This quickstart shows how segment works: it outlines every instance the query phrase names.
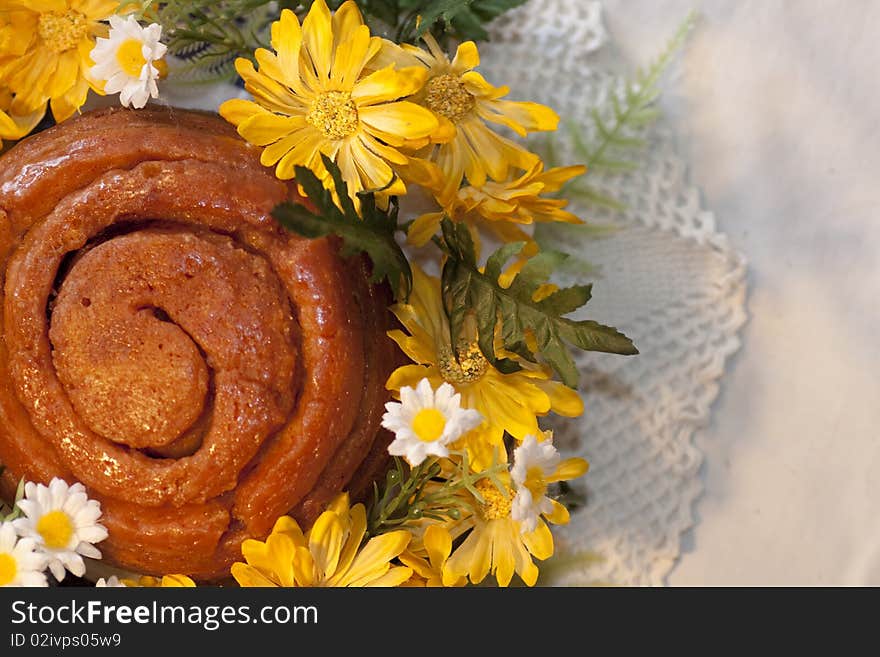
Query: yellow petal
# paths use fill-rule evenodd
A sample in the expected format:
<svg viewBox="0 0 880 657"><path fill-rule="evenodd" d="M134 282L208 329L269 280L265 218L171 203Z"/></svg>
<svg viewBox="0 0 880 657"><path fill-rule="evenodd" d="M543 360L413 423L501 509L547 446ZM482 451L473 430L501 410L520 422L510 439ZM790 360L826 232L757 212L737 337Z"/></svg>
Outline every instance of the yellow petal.
<svg viewBox="0 0 880 657"><path fill-rule="evenodd" d="M319 156L322 146L327 142L317 130L304 130L302 139L280 159L276 167L276 176L282 180L288 180L293 178L295 174L295 165L301 165L310 168L314 171L319 162ZM321 164L319 170L324 169Z"/></svg>
<svg viewBox="0 0 880 657"><path fill-rule="evenodd" d="M302 24L303 40L306 50L319 79L325 82L329 77L329 72L332 60L333 50L333 41L330 12L324 0L315 0Z"/></svg>
<svg viewBox="0 0 880 657"><path fill-rule="evenodd" d="M245 82L246 89L267 109L284 114L298 113L305 114L303 101L292 94L285 86L256 70L250 60L242 58L237 58L235 64L236 70Z"/></svg>
<svg viewBox="0 0 880 657"><path fill-rule="evenodd" d="M549 398L552 411L565 417L578 417L584 413L584 404L583 399L577 391L557 381L549 381L535 380L534 384L538 386Z"/></svg>
<svg viewBox="0 0 880 657"><path fill-rule="evenodd" d="M307 125L303 116L285 116L269 113L258 113L243 121L238 127L239 134L250 143L260 146L264 146L272 143Z"/></svg>
<svg viewBox="0 0 880 657"><path fill-rule="evenodd" d="M428 554L429 562L438 568L441 568L451 553L452 547L452 539L448 530L443 526L436 524L431 524L425 531L423 538L424 546Z"/></svg>
<svg viewBox="0 0 880 657"><path fill-rule="evenodd" d="M428 110L411 102L404 101L383 104L359 108L359 115L362 121L368 126L383 133L394 135L406 139L415 139L428 136L438 127L438 122L435 116Z"/></svg>
<svg viewBox="0 0 880 657"><path fill-rule="evenodd" d="M354 0L347 0L337 9L332 18L332 30L336 44L340 44L350 39L357 28L364 25L362 16L357 4Z"/></svg>
<svg viewBox="0 0 880 657"><path fill-rule="evenodd" d="M512 579L516 567L515 552L516 546L520 541L516 523L509 519L502 519L491 522L494 537L492 554L493 568L497 583L502 587L507 587Z"/></svg>
<svg viewBox="0 0 880 657"><path fill-rule="evenodd" d="M535 179L544 184L544 192L550 192L559 191L566 182L587 172L586 166L580 165L574 165L563 167L554 167L538 175Z"/></svg>
<svg viewBox="0 0 880 657"><path fill-rule="evenodd" d="M283 586L293 586L293 571L292 566L295 549L294 543L289 537L279 534L269 535L265 542L250 539L243 542L241 547L243 556L248 564L262 573L267 577Z"/></svg>
<svg viewBox="0 0 880 657"><path fill-rule="evenodd" d="M63 95L52 99L50 103L53 115L57 122L61 122L67 119L80 109L85 102L87 96L90 88L88 83L85 79L81 79Z"/></svg>
<svg viewBox="0 0 880 657"><path fill-rule="evenodd" d="M482 104L480 101L489 102L505 96L510 91L507 86L496 87L487 82L481 74L475 71L469 71L460 76L461 81L467 91L478 99L477 108L479 109Z"/></svg>
<svg viewBox="0 0 880 657"><path fill-rule="evenodd" d="M367 55L371 40L369 28L363 24L353 29L347 39L339 42L335 52L331 74L331 80L336 88L343 89L352 89L367 62Z"/></svg>
<svg viewBox="0 0 880 657"><path fill-rule="evenodd" d="M567 508L556 500L551 500L553 507L553 509L550 514L545 514L545 517L548 522L558 525L565 525L569 523L570 519L570 514Z"/></svg>
<svg viewBox="0 0 880 657"><path fill-rule="evenodd" d="M265 114L269 112L255 102L243 99L231 99L222 103L219 108L220 115L229 122L237 126L247 119L259 114Z"/></svg>
<svg viewBox="0 0 880 657"><path fill-rule="evenodd" d="M13 140L18 140L31 132L42 119L45 114L46 105L29 115L23 116L9 115L4 112L0 112L0 139Z"/></svg>
<svg viewBox="0 0 880 657"><path fill-rule="evenodd" d="M365 508L363 504L356 504L351 510L349 515L351 523L346 541L342 551L337 569L340 572L345 572L351 565L354 560L366 532L367 525Z"/></svg>
<svg viewBox="0 0 880 657"><path fill-rule="evenodd" d="M267 146L263 149L260 159L263 165L269 167L274 165L283 157L306 139L311 130L299 130Z"/></svg>
<svg viewBox="0 0 880 657"><path fill-rule="evenodd" d="M539 573L539 568L535 565L525 547L520 543L517 552L517 572L525 584L530 587L534 586L537 581Z"/></svg>
<svg viewBox="0 0 880 657"><path fill-rule="evenodd" d="M397 587L408 581L412 577L413 571L409 567L391 567L385 574L363 585L367 587Z"/></svg>
<svg viewBox="0 0 880 657"><path fill-rule="evenodd" d="M407 233L407 241L414 246L419 247L423 246L439 231L441 220L445 215L443 211L423 214L414 220Z"/></svg>
<svg viewBox="0 0 880 657"><path fill-rule="evenodd" d="M309 549L305 546L298 546L295 551L293 561L293 572L295 583L300 586L314 586L317 575L314 559Z"/></svg>
<svg viewBox="0 0 880 657"><path fill-rule="evenodd" d="M285 76L279 79L284 81L292 88L298 90L300 86L299 77L299 65L300 51L302 44L302 33L299 22L295 14L289 9L284 9L281 14L280 19L272 24L271 31L271 44L277 55L278 66Z"/></svg>
<svg viewBox="0 0 880 657"><path fill-rule="evenodd" d="M429 368L421 365L408 365L397 368L389 377L386 383L386 389L391 390L400 390L401 387L407 386L415 388L420 380L426 377L429 372Z"/></svg>
<svg viewBox="0 0 880 657"><path fill-rule="evenodd" d="M411 539L411 534L407 531L399 530L379 535L370 539L357 555L350 567L345 573L340 573L341 577L335 582L335 586L364 586L388 572L389 562L403 552Z"/></svg>
<svg viewBox="0 0 880 657"><path fill-rule="evenodd" d="M399 99L416 93L424 83L426 76L425 69L418 67L411 67L404 69L395 69L392 64L375 71L357 82L354 86L351 94L353 99L362 107Z"/></svg>
<svg viewBox="0 0 880 657"><path fill-rule="evenodd" d="M544 521L539 521L537 527L534 531L522 535L522 539L531 554L536 558L543 561L553 555L554 547L552 534Z"/></svg>
<svg viewBox="0 0 880 657"><path fill-rule="evenodd" d="M73 7L92 20L105 20L115 13L120 7L120 0L85 0L79 3L79 7Z"/></svg>
<svg viewBox="0 0 880 657"><path fill-rule="evenodd" d="M314 559L318 578L325 579L332 577L336 572L342 546L345 535L345 531L338 515L331 511L325 511L318 518L311 529L308 536L309 542L309 549Z"/></svg>
<svg viewBox="0 0 880 657"><path fill-rule="evenodd" d="M192 579L185 575L177 574L172 575L166 575L162 577L160 587L178 587L189 588L196 587L196 585Z"/></svg>
<svg viewBox="0 0 880 657"><path fill-rule="evenodd" d="M512 375L500 375L505 377L502 382L486 387L484 392L486 401L485 405L479 409L491 424L497 424L520 441L529 434L534 434L538 431L536 415L544 415L549 409L549 400L536 386L532 385L523 377Z"/></svg>
<svg viewBox="0 0 880 657"><path fill-rule="evenodd" d="M358 172L364 188L371 191L376 191L384 189L390 185L395 178L395 174L387 162L364 146L361 141L353 141L340 149L340 156L344 153L351 156Z"/></svg>
<svg viewBox="0 0 880 657"><path fill-rule="evenodd" d="M430 564L426 560L407 551L401 554L399 558L400 562L411 569L419 576L427 579L435 575L434 571Z"/></svg>
<svg viewBox="0 0 880 657"><path fill-rule="evenodd" d="M77 51L72 49L65 52L59 55L57 66L46 87L46 94L51 98L62 96L64 94L76 84L79 72L79 60Z"/></svg>
<svg viewBox="0 0 880 657"><path fill-rule="evenodd" d="M278 585L260 573L260 572L244 563L238 562L232 565L231 570L232 576L241 587L278 587Z"/></svg>
<svg viewBox="0 0 880 657"><path fill-rule="evenodd" d="M306 545L306 541L303 533L299 525L296 520L289 516L282 516L275 523L272 530L272 534L283 534L290 538L296 545Z"/></svg>
<svg viewBox="0 0 880 657"><path fill-rule="evenodd" d="M553 474L546 480L550 482L565 481L577 478L585 474L589 468L588 462L582 458L572 457L560 462Z"/></svg>
<svg viewBox="0 0 880 657"><path fill-rule="evenodd" d="M491 533L486 526L476 526L460 546L453 553L447 561L444 569L443 582L445 586L450 586L459 577L468 575L472 583L477 584L483 580L489 572L491 565L492 546Z"/></svg>
<svg viewBox="0 0 880 657"><path fill-rule="evenodd" d="M468 41L459 45L455 55L451 64L451 70L455 75L460 75L479 66L480 58L476 44L472 41Z"/></svg>
<svg viewBox="0 0 880 657"><path fill-rule="evenodd" d="M358 138L362 145L373 153L391 163L399 165L406 165L409 159L397 150L380 142L366 132L358 133Z"/></svg>
<svg viewBox="0 0 880 657"><path fill-rule="evenodd" d="M559 117L557 113L548 107L537 103L512 101L495 100L487 104L492 112L492 119L488 115L483 118L507 125L523 136L528 132L539 131L550 131L558 129Z"/></svg>
<svg viewBox="0 0 880 657"><path fill-rule="evenodd" d="M331 511L344 518L348 517L350 512L350 497L347 491L343 491L333 498L325 510Z"/></svg>

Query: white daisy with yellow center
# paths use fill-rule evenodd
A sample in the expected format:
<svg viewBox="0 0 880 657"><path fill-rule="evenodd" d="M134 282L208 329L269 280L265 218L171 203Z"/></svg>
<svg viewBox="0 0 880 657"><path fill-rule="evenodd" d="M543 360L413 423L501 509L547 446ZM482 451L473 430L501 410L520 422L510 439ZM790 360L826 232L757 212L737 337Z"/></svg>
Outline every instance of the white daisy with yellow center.
<svg viewBox="0 0 880 657"><path fill-rule="evenodd" d="M571 458L563 461L559 453L552 443L552 432L543 432L543 438L540 442L534 435L528 435L514 451L514 459L510 473L515 491L510 513L512 518L520 523L521 532L526 533L536 530L540 515L547 516L550 521L556 524L564 524L568 519L568 511L557 501L547 496L548 487L552 483L575 478L585 473L588 467L587 462L579 458Z"/></svg>
<svg viewBox="0 0 880 657"><path fill-rule="evenodd" d="M388 448L389 454L404 457L411 466L417 466L429 455L444 457L449 456L447 446L482 423L482 417L478 411L461 408L461 397L450 384L444 383L435 391L428 379L424 378L413 388L406 386L400 389L400 402L390 402L386 404L386 412L383 416L382 425L395 434L395 438Z"/></svg>
<svg viewBox="0 0 880 657"><path fill-rule="evenodd" d="M18 538L12 522L2 522L0 526L0 587L47 587L47 580L43 572L46 567L46 557L38 551L35 541L29 538Z"/></svg>
<svg viewBox="0 0 880 657"><path fill-rule="evenodd" d="M107 538L108 532L98 521L102 514L99 501L89 499L83 485L79 483L70 486L61 478L54 478L48 486L28 482L25 487L25 498L17 503L25 516L13 521L16 530L20 536L34 540L38 548L48 559L48 567L57 580L61 581L65 575L65 568L78 577L85 573L85 565L82 556L101 559L101 552L93 545Z"/></svg>
<svg viewBox="0 0 880 657"><path fill-rule="evenodd" d="M132 15L127 17L111 16L109 38L98 38L90 57L95 63L90 72L97 80L105 80L104 91L108 94L120 93L120 103L126 107L143 108L151 97L156 99L159 95L157 82L167 47L160 42L162 27L156 23L143 28Z"/></svg>

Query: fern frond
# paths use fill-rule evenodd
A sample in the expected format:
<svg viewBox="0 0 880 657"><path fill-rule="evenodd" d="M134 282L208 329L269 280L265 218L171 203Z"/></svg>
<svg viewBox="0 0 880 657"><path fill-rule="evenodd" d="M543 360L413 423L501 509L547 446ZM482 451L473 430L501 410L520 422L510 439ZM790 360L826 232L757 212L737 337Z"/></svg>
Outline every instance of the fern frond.
<svg viewBox="0 0 880 657"><path fill-rule="evenodd" d="M168 0L159 4L157 9L146 0L144 8L155 10L157 21L162 24L169 53L179 60L173 71L176 79L192 82L207 82L232 78L235 74L234 62L237 57L253 58L254 49L267 46L267 35L269 26L277 11L270 0Z"/></svg>
<svg viewBox="0 0 880 657"><path fill-rule="evenodd" d="M582 179L568 184L559 194L565 197L574 198L591 206L617 211L625 209L624 204L588 182L590 173L620 174L636 170L639 164L636 154L648 147L644 134L647 128L659 119L661 112L655 105L661 94L660 84L662 77L686 41L696 22L696 12L691 12L680 25L661 53L648 68L639 70L634 80L626 84L622 92L611 94L607 106L593 109L591 115L593 140L589 143L581 127L571 122L566 123L567 136L571 139L572 149L578 160L586 164L588 172L587 181ZM550 141L547 149L549 165L557 165L553 145Z"/></svg>
<svg viewBox="0 0 880 657"><path fill-rule="evenodd" d="M596 108L591 114L598 139L591 147L584 147L582 139L575 143L575 151L584 162L589 170L617 172L637 168L637 162L609 157L608 151L615 148L627 151L645 148L645 139L635 135L658 119L660 114L655 105L662 92L659 82L678 51L682 48L696 21L696 15L693 11L686 17L662 52L649 67L638 72L634 81L627 84L622 97L611 95L610 120L605 120Z"/></svg>

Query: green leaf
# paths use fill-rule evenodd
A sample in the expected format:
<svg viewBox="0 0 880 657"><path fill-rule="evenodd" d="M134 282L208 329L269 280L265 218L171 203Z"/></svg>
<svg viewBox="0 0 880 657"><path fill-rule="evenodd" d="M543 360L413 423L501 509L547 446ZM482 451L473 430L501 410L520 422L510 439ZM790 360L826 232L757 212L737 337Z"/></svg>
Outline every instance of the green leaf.
<svg viewBox="0 0 880 657"><path fill-rule="evenodd" d="M339 206L334 200L333 195L310 169L300 166L295 167L296 181L319 212L313 213L303 205L285 202L275 208L271 215L284 227L305 237L313 239L333 234L342 239L341 254L345 257L364 252L372 262L371 282L379 282L387 278L397 299L408 299L412 285L412 274L409 263L395 237L398 226L396 201L392 200L386 212L376 206L375 195L371 193L359 195L361 203L361 216L357 211L348 193L346 185L337 166L327 156L322 156L325 165L332 177L339 201Z"/></svg>
<svg viewBox="0 0 880 657"><path fill-rule="evenodd" d="M510 371L517 364L497 359L494 349L496 327L500 324L500 336L505 349L533 362L543 359L560 377L567 386L576 387L579 375L570 351L570 345L585 350L622 354L638 354L631 340L614 328L589 320L573 320L565 316L583 307L591 297L591 285L578 285L560 289L536 302L535 293L565 261L568 256L557 252L542 252L530 258L506 289L501 286L497 279L506 262L518 252L522 245L506 244L488 258L484 272L480 270L467 227L444 218L441 224L442 238L441 247L448 256L442 270L441 283L444 306L449 317L453 346L472 341L473 337L466 332L466 322L469 315L475 319L478 344L485 357L497 367ZM527 338L529 330L534 337L538 349L533 351Z"/></svg>
<svg viewBox="0 0 880 657"><path fill-rule="evenodd" d="M460 42L468 40L482 41L488 39L488 34L484 26L505 12L513 8L524 4L525 0L398 0L399 6L405 17L399 22L397 34L399 41L415 41L430 30L443 41L453 40Z"/></svg>

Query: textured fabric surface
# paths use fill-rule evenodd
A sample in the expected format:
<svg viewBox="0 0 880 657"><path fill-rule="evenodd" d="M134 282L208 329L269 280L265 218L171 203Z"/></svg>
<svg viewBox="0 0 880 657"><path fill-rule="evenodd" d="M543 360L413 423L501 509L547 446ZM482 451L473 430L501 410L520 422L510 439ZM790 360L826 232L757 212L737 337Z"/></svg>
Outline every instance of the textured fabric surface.
<svg viewBox="0 0 880 657"><path fill-rule="evenodd" d="M585 506L573 514L570 526L558 530L558 555L545 571L544 583L558 585L605 583L620 585L662 585L680 552L680 535L694 523L693 504L703 489L699 472L702 454L693 444L694 433L705 426L724 371L725 359L739 347L737 332L745 320L745 259L730 248L726 236L717 230L712 213L701 206L698 190L688 181L687 166L676 153L671 135L661 126L652 130L643 163L635 173L612 177L593 174L591 181L628 205L623 213L601 213L573 205L587 221L615 224L620 230L599 241L567 226L550 230L548 237L598 268L592 299L583 316L616 325L634 340L642 353L634 358L584 353L579 359L587 411L581 419L553 421L559 447L590 460L591 472L573 486L587 497ZM512 97L547 103L590 136L589 108L608 106L610 94L619 93L621 80L606 70L596 52L606 40L599 3L574 0L534 0L496 22L492 42L482 49L482 68L490 81L510 84ZM559 159L576 163L576 157L563 142Z"/></svg>

